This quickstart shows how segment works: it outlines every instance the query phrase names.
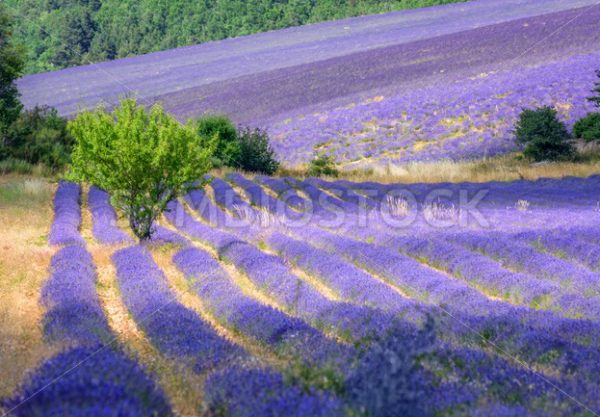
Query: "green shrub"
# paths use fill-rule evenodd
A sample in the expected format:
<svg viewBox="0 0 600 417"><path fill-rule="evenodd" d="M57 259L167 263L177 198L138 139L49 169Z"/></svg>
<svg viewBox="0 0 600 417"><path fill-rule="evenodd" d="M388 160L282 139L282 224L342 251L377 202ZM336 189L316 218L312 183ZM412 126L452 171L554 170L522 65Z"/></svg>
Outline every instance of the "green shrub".
<svg viewBox="0 0 600 417"><path fill-rule="evenodd" d="M45 106L36 108L21 113L19 117L12 126L5 147L5 152L8 157L25 161L33 165L42 164L53 170L57 170L69 163L73 140L68 132L66 119L60 117L55 109Z"/></svg>
<svg viewBox="0 0 600 417"><path fill-rule="evenodd" d="M69 129L75 140L70 177L75 180L89 182L109 192L114 205L125 213L136 236L143 240L151 237L153 224L165 209L168 203L179 196L203 185L199 180L209 171L213 145L202 140L192 124L182 125L157 104L147 111L132 99L124 100L111 114L100 108L96 112L85 111L69 123Z"/></svg>
<svg viewBox="0 0 600 417"><path fill-rule="evenodd" d="M238 137L240 149L240 154L239 167L245 171L262 173L267 175L271 175L275 173L279 167L279 163L276 159L273 151L269 143L269 138L267 132L258 128L253 129L245 128L240 130Z"/></svg>
<svg viewBox="0 0 600 417"><path fill-rule="evenodd" d="M240 166L240 145L238 141L237 132L236 128L228 117L221 115L207 115L197 120L196 125L197 132L206 143L214 142L215 150L212 157L212 162L215 167L227 166L237 168Z"/></svg>
<svg viewBox="0 0 600 417"><path fill-rule="evenodd" d="M332 155L320 154L314 157L311 161L309 167L307 171L307 176L314 177L329 176L336 177L340 174L336 166L337 164L334 157Z"/></svg>
<svg viewBox="0 0 600 417"><path fill-rule="evenodd" d="M589 142L597 140L600 140L600 112L593 112L595 113L590 113L581 119L576 122L573 128L573 134L576 138L585 140Z"/></svg>
<svg viewBox="0 0 600 417"><path fill-rule="evenodd" d="M600 81L599 81L595 83L595 88L591 91L596 94L595 95L591 97L588 98L588 100L595 103L596 107L600 107ZM596 74L600 80L600 70L596 70Z"/></svg>
<svg viewBox="0 0 600 417"><path fill-rule="evenodd" d="M527 109L523 110L516 125L515 133L517 142L524 147L523 155L533 161L554 160L566 160L571 159L574 155L574 149L569 141L570 137L565 125L558 119L556 110L548 106L536 109Z"/></svg>

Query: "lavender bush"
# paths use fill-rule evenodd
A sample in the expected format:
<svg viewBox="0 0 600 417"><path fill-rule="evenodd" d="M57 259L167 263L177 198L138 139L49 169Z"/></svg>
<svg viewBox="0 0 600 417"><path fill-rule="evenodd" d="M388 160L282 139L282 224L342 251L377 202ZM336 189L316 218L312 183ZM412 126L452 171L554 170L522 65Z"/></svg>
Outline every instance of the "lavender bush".
<svg viewBox="0 0 600 417"><path fill-rule="evenodd" d="M50 268L51 275L43 287L41 301L47 309L44 319L44 332L47 339L54 341L68 342L80 345L99 345L109 340L111 334L96 291L96 270L91 256L83 246L74 245L63 248L53 256Z"/></svg>
<svg viewBox="0 0 600 417"><path fill-rule="evenodd" d="M93 227L92 230L95 239L104 244L130 243L132 240L130 236L119 228L117 224L117 217L114 209L110 203L109 195L104 191L96 187L91 186L88 195L88 203L92 216Z"/></svg>
<svg viewBox="0 0 600 417"><path fill-rule="evenodd" d="M19 417L55 416L102 417L129 416L133 417L162 416L168 417L173 415L165 395L147 375L139 365L118 351L100 346L78 347L62 352L46 361L30 375L18 395L3 404L12 414Z"/></svg>
<svg viewBox="0 0 600 417"><path fill-rule="evenodd" d="M54 199L54 217L49 236L49 242L53 245L58 245L81 244L83 240L79 233L79 229L81 221L81 215L80 200L81 188L77 184L61 181L57 189Z"/></svg>
<svg viewBox="0 0 600 417"><path fill-rule="evenodd" d="M291 415L301 417L323 417L344 416L342 403L330 395L314 391L305 394L299 387L289 387L281 375L268 370L258 369L230 368L225 371L211 375L207 382L207 401L210 411L216 415L224 415L240 417L269 416L276 416Z"/></svg>
<svg viewBox="0 0 600 417"><path fill-rule="evenodd" d="M248 177L234 173L211 182L212 193L200 189L170 203L165 218L171 226L158 226L152 245L179 245L172 261L185 276L190 288L219 323L288 363L283 369L266 367L239 346L224 339L196 313L179 304L166 278L143 245L118 250L113 257L123 300L153 345L170 359L207 375L204 404L211 413L234 415L341 415L348 412L376 416L400 409L404 415L501 415L562 416L600 410L597 394L600 357L597 255L600 244L597 191L600 177L479 184L384 184L285 178ZM95 273L92 259L81 244L60 249L51 263L51 275L43 290L43 304L48 310L43 324L47 340L92 349L110 339L111 333L95 292ZM480 225L439 227L420 216L455 214L458 222L462 191L474 196L481 187L488 191L476 207L489 222L486 228ZM140 409L136 399L153 384L130 385L128 380L117 381L126 393L114 400L114 410ZM418 212L417 218L401 227L389 225L379 214L390 209ZM407 206L387 197L398 190L414 199ZM91 412L103 415L93 395L85 393ZM441 189L449 192L436 199L434 210L428 197ZM103 384L113 384L112 373L101 371ZM308 223L296 225L292 218L307 215ZM160 406L158 391L153 391L153 410ZM229 267L244 275L245 289ZM68 400L57 403L69 412L74 405ZM207 244L216 256L200 248Z"/></svg>
<svg viewBox="0 0 600 417"><path fill-rule="evenodd" d="M114 343L114 336L109 327L96 291L96 272L92 257L83 246L73 245L61 249L52 258L50 268L51 274L42 291L42 303L47 309L43 321L46 340L68 348L43 362L37 369L29 373L14 396L0 403L11 415L27 417L56 415L67 416L171 416L172 412L164 393L137 363L126 356Z"/></svg>
<svg viewBox="0 0 600 417"><path fill-rule="evenodd" d="M216 317L221 319L241 333L251 336L261 342L271 346L277 351L286 356L296 357L314 364L322 365L337 358L348 358L349 352L342 346L332 342L319 332L300 319L287 315L269 306L264 305L244 294L241 290L221 267L217 261L211 258L209 254L196 248L189 248L181 250L174 255L173 261L185 275L196 292L208 306Z"/></svg>
<svg viewBox="0 0 600 417"><path fill-rule="evenodd" d="M233 362L245 355L244 350L220 337L213 329L193 312L177 302L175 295L171 292L165 277L153 261L149 252L140 245L118 250L113 256L113 261L117 269L117 275L123 299L133 316L154 344L168 356L189 363L198 373Z"/></svg>

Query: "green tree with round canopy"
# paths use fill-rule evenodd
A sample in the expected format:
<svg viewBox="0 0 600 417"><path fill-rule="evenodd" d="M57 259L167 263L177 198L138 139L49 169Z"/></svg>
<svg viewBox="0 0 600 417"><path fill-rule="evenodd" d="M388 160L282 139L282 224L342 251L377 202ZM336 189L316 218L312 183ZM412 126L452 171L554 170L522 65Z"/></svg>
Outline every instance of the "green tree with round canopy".
<svg viewBox="0 0 600 417"><path fill-rule="evenodd" d="M214 146L200 137L191 123L183 125L166 113L160 105L154 105L148 111L133 99L125 99L110 114L102 106L95 111L84 111L69 123L69 129L75 141L72 157L72 169L70 176L75 180L88 182L107 191L116 207L124 212L135 235L141 240L152 238L154 223L167 208L167 204L174 199L204 185L200 179L211 169L210 159Z"/></svg>

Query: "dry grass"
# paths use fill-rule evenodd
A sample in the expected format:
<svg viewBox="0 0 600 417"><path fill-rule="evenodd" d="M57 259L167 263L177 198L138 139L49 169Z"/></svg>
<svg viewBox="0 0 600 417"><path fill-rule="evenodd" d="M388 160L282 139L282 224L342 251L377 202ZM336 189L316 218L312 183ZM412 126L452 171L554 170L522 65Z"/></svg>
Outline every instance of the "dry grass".
<svg viewBox="0 0 600 417"><path fill-rule="evenodd" d="M22 380L27 370L35 368L41 360L55 354L55 348L44 344L41 329L41 319L44 312L38 301L41 288L47 276L47 269L54 250L48 247L46 241L52 218L52 195L54 186L45 180L18 176L0 176L0 222L2 229L0 236L0 397L10 395Z"/></svg>
<svg viewBox="0 0 600 417"><path fill-rule="evenodd" d="M325 178L330 180L343 179L358 182L372 181L382 183L438 183L449 182L453 183L468 182L481 183L495 181L536 180L542 178L562 178L567 176L586 177L600 173L600 160L596 151L585 151L581 160L577 162L563 162L531 163L518 157L518 155L511 155L467 161L452 161L446 160L431 162L416 162L394 165L377 165L370 168L352 170L342 168L337 178ZM301 179L306 177L307 166L281 167L276 175L282 177L292 177ZM225 168L213 171L213 175L222 176L233 171ZM239 172L251 179L252 174Z"/></svg>
<svg viewBox="0 0 600 417"><path fill-rule="evenodd" d="M474 182L479 183L493 181L535 180L541 178L561 178L567 176L586 177L596 174L600 174L600 160L593 156L586 157L587 160L580 162L560 162L533 164L514 155L509 155L500 157L469 161L458 161L416 162L398 165L376 166L371 169L355 170L341 170L339 178L358 182L369 181L384 183L407 183ZM298 168L282 168L278 175L285 176L304 177L306 170L303 166Z"/></svg>

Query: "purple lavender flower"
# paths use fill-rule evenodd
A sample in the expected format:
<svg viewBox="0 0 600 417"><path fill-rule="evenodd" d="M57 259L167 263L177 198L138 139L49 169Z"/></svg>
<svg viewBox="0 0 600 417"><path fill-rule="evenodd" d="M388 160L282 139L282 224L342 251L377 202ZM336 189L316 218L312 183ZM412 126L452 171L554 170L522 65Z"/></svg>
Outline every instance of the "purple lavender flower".
<svg viewBox="0 0 600 417"><path fill-rule="evenodd" d="M291 207L300 210L304 210L309 206L309 202L308 202L298 194L294 188L283 180L260 175L256 175L255 180L256 182L265 186L272 190L277 196L281 200Z"/></svg>
<svg viewBox="0 0 600 417"><path fill-rule="evenodd" d="M474 250L484 253L510 269L521 271L534 275L540 278L555 281L564 288L570 288L577 292L596 296L600 296L600 275L593 273L582 267L573 264L565 260L538 251L534 248L509 238L506 234L495 233L490 235L490 233L462 233L462 234L447 236L450 240Z"/></svg>
<svg viewBox="0 0 600 417"><path fill-rule="evenodd" d="M241 417L278 416L317 417L344 416L342 403L330 394L313 390L305 392L298 387L287 385L282 375L266 369L227 368L229 369L211 375L206 383L206 394L209 410L213 413L224 413L228 415Z"/></svg>
<svg viewBox="0 0 600 417"><path fill-rule="evenodd" d="M132 246L115 252L112 258L117 270L117 276L123 300L135 319L158 349L168 356L193 365L195 371L200 372L230 363L246 355L243 349L227 341L221 337L192 311L179 304L175 296L171 291L165 276L154 262L149 252L141 246Z"/></svg>
<svg viewBox="0 0 600 417"><path fill-rule="evenodd" d="M151 245L160 245L171 244L175 245L186 246L190 244L189 240L177 233L161 225L155 224L153 227L151 239L144 243Z"/></svg>
<svg viewBox="0 0 600 417"><path fill-rule="evenodd" d="M214 247L219 253L220 257L232 263L246 274L256 287L285 307L290 314L298 315L318 325L333 329L350 338L358 339L384 332L392 320L392 316L381 311L349 304L333 302L291 272L280 258L263 252L235 235L205 225L192 218L179 203L173 202L167 219L177 226L179 230Z"/></svg>
<svg viewBox="0 0 600 417"><path fill-rule="evenodd" d="M241 197L228 183L218 178L212 178L210 185L213 189L216 203L225 209L235 213L240 210L250 208L249 204L244 200Z"/></svg>
<svg viewBox="0 0 600 417"><path fill-rule="evenodd" d="M197 248L189 248L181 250L174 255L173 259L178 268L183 272L193 288L206 304L216 317L223 319L226 323L239 331L273 347L276 351L314 363L323 363L333 361L341 357L348 358L349 352L341 346L325 337L318 331L299 319L285 314L278 310L260 303L244 294L229 276L209 254Z"/></svg>
<svg viewBox="0 0 600 417"><path fill-rule="evenodd" d="M51 245L57 245L80 244L84 242L79 232L79 228L81 223L81 216L80 199L81 189L79 185L72 183L61 181L58 186L54 199L54 218L49 237L49 241Z"/></svg>
<svg viewBox="0 0 600 417"><path fill-rule="evenodd" d="M47 360L29 376L16 395L2 404L13 415L18 417L57 416L69 417L162 416L168 417L173 415L166 396L137 363L129 359L122 352L101 346L74 347Z"/></svg>
<svg viewBox="0 0 600 417"><path fill-rule="evenodd" d="M449 272L455 276L468 282L475 287L505 300L537 309L557 310L573 316L596 319L600 317L600 305L593 300L589 300L573 292L563 291L559 285L524 274L510 271L505 269L498 263L487 257L435 239L427 239L414 237L399 237L391 238L387 245L397 247L406 254Z"/></svg>
<svg viewBox="0 0 600 417"><path fill-rule="evenodd" d="M356 303L369 305L376 308L388 309L397 313L405 312L410 307L414 307L413 302L402 297L387 285L375 279L370 275L344 261L338 256L316 248L306 243L288 237L279 233L274 233L267 238L267 243L285 260L322 279L329 287L334 289L345 299Z"/></svg>
<svg viewBox="0 0 600 417"><path fill-rule="evenodd" d="M63 248L53 256L50 269L51 275L42 290L42 303L47 309L44 319L44 333L48 340L73 343L80 345L98 345L110 339L111 334L96 291L96 273L92 258L83 246L75 245Z"/></svg>
<svg viewBox="0 0 600 417"><path fill-rule="evenodd" d="M72 347L48 359L27 377L13 397L0 403L11 415L22 416L109 416L123 415L134 416L160 415L171 416L172 412L163 392L136 362L129 359L119 350L110 345L114 340L96 291L96 272L92 258L83 245L72 245L60 249L52 258L50 268L51 275L43 287L41 301L47 310L43 319L45 336L49 341Z"/></svg>
<svg viewBox="0 0 600 417"><path fill-rule="evenodd" d="M578 239L577 234L572 233L570 229L561 228L557 230L543 231L537 232L535 231L527 232L517 236L517 240L528 241L533 242L545 249L562 257L567 257L588 268L594 270L600 269L600 246L584 241Z"/></svg>
<svg viewBox="0 0 600 417"><path fill-rule="evenodd" d="M94 186L91 186L88 195L88 203L92 216L93 225L92 230L95 239L104 244L131 243L132 241L130 236L118 227L116 214L114 209L110 203L110 197L106 192Z"/></svg>
<svg viewBox="0 0 600 417"><path fill-rule="evenodd" d="M283 201L275 198L265 192L260 185L253 181L249 180L239 173L231 173L226 177L231 181L243 189L246 193L251 203L255 206L263 208L272 213L283 213L283 210L286 206Z"/></svg>

